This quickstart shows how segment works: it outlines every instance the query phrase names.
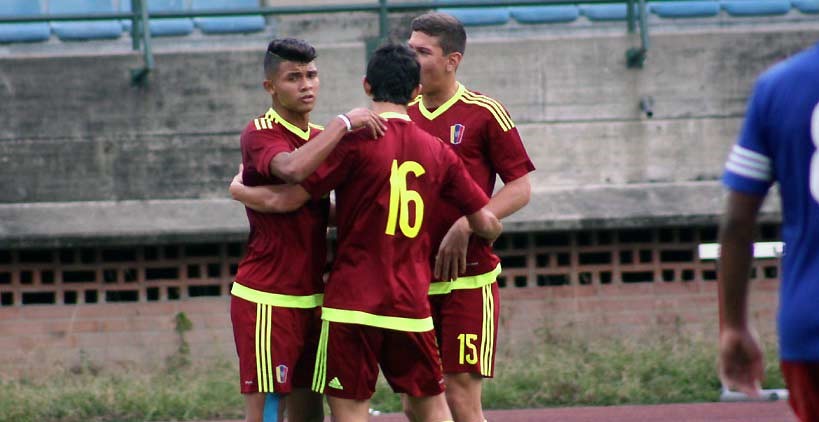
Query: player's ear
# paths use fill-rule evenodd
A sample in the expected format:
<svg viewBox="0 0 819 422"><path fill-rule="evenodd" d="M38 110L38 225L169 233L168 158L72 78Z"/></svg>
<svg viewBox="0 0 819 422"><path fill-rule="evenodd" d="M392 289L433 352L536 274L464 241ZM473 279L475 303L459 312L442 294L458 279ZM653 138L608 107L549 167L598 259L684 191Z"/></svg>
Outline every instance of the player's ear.
<svg viewBox="0 0 819 422"><path fill-rule="evenodd" d="M273 83L270 79L265 79L263 82L263 86L266 92L267 92L271 95L275 95L276 94L275 87Z"/></svg>
<svg viewBox="0 0 819 422"><path fill-rule="evenodd" d="M418 84L413 90L410 98L413 99L417 97L421 92L422 88L422 84Z"/></svg>
<svg viewBox="0 0 819 422"><path fill-rule="evenodd" d="M447 72L455 72L457 69L463 56L460 52L454 52L447 55L447 59L446 68Z"/></svg>
<svg viewBox="0 0 819 422"><path fill-rule="evenodd" d="M362 80L362 83L365 94L369 97L372 97L372 87L371 85L365 76Z"/></svg>

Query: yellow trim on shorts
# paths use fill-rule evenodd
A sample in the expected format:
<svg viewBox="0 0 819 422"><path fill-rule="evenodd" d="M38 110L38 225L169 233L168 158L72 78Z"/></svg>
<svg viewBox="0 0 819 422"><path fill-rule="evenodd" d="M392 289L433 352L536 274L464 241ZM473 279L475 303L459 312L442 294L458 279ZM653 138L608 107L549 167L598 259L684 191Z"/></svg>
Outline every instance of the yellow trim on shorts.
<svg viewBox="0 0 819 422"><path fill-rule="evenodd" d="M264 304L256 303L256 313L255 352L258 390L262 393L273 393L274 389L273 376L272 371L273 367L270 347L272 320L272 306Z"/></svg>
<svg viewBox="0 0 819 422"><path fill-rule="evenodd" d="M409 332L426 332L434 329L432 318L428 317L420 319L378 315L360 311L322 307L322 320L343 323L364 325L393 330Z"/></svg>
<svg viewBox="0 0 819 422"><path fill-rule="evenodd" d="M319 307L323 301L323 294L317 294L305 296L287 295L265 292L250 288L235 281L231 289L231 294L237 297L259 304L281 307L307 309Z"/></svg>
<svg viewBox="0 0 819 422"><path fill-rule="evenodd" d="M452 281L436 282L430 284L429 295L436 295L447 294L454 290L469 289L479 288L494 283L502 270L500 262L492 271L477 275L472 276L460 277Z"/></svg>
<svg viewBox="0 0 819 422"><path fill-rule="evenodd" d="M320 394L324 393L326 381L326 368L327 346L329 334L329 321L323 320L321 330L316 357L312 386L312 390Z"/></svg>
<svg viewBox="0 0 819 422"><path fill-rule="evenodd" d="M492 364L494 345L494 337L495 329L494 320L495 306L493 293L491 284L482 287L482 299L483 304L482 321L482 336L480 354L480 374L487 377L492 377Z"/></svg>

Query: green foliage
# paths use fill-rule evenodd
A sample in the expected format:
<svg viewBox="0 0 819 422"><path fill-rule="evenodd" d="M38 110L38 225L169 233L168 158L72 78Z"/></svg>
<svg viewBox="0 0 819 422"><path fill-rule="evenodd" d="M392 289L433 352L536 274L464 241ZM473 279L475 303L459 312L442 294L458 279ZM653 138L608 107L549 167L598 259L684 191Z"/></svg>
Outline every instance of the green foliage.
<svg viewBox="0 0 819 422"><path fill-rule="evenodd" d="M193 324L184 312L178 312L175 317L175 331L178 335L179 339L179 344L177 352L167 358L166 365L169 372L176 372L190 365L190 347L185 337L185 333L189 331L193 328Z"/></svg>

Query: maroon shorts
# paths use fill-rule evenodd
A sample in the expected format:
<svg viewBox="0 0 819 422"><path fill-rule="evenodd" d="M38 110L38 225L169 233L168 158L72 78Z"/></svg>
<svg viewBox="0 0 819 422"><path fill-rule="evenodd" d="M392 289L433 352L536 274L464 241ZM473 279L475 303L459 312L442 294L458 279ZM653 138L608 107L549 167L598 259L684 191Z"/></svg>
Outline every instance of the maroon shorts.
<svg viewBox="0 0 819 422"><path fill-rule="evenodd" d="M494 372L497 330L499 321L500 305L498 284L494 282L479 288L452 290L449 294L429 295L433 320L441 352L444 373L475 373L487 378L493 377Z"/></svg>
<svg viewBox="0 0 819 422"><path fill-rule="evenodd" d="M314 391L338 398L361 400L369 399L374 393L380 365L385 377L395 393L405 393L414 397L424 397L438 395L444 391L444 385L439 354L436 345L434 331L420 332L409 332L392 330L363 325L322 321L322 331L313 386Z"/></svg>
<svg viewBox="0 0 819 422"><path fill-rule="evenodd" d="M232 295L231 302L231 318L239 363L241 392L245 394L258 392L287 394L295 387L310 388L320 327L320 308L304 309L280 307L255 303Z"/></svg>
<svg viewBox="0 0 819 422"><path fill-rule="evenodd" d="M800 421L806 422L811 421L819 421L819 362L781 361L781 367L789 392L789 402L794 412Z"/></svg>

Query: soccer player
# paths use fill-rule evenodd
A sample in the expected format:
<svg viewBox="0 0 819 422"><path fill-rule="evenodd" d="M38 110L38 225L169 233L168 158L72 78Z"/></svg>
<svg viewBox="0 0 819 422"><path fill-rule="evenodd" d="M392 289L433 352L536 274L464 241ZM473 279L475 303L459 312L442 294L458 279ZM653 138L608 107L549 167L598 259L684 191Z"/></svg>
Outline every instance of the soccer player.
<svg viewBox="0 0 819 422"><path fill-rule="evenodd" d="M291 422L306 420L323 420L321 397L308 391L318 333L318 313L323 291L322 271L326 258L325 244L328 201L318 198L295 212L286 215L264 214L247 209L250 231L246 256L241 260L232 290L231 317L239 362L241 391L245 396L247 422L281 417L285 406L278 406L277 399L297 388L288 401ZM313 172L349 129L367 127L374 137L383 134L384 121L367 109L355 109L331 121L323 132L309 121L319 88L315 49L304 41L292 39L276 39L269 44L264 60L264 89L271 96L272 106L265 114L252 120L241 134L243 181L249 185L297 183Z"/></svg>
<svg viewBox="0 0 819 422"><path fill-rule="evenodd" d="M816 307L819 300L819 158L819 44L765 71L757 81L747 111L741 134L728 159L723 181L730 191L720 232L721 258L719 273L720 301L720 376L725 386L755 396L758 392L763 374L763 356L757 338L748 321L748 287L754 229L760 207L771 185L778 181L782 207L782 237L786 247L782 262L778 327L781 366L789 391L790 406L801 421L819 421L819 314Z"/></svg>
<svg viewBox="0 0 819 422"><path fill-rule="evenodd" d="M417 52L422 69L422 93L409 107L408 114L415 123L427 132L448 142L450 147L462 160L472 178L488 196L492 195L497 174L505 184L491 199L487 208L501 220L527 205L530 195L529 172L534 170L514 123L503 105L491 98L468 89L457 81L456 73L465 51L466 35L463 25L455 18L446 14L433 12L419 16L412 21L409 46ZM482 378L493 376L500 302L496 279L501 270L499 260L488 243L470 236L469 225L452 205L443 207L431 230L433 246L440 245L433 263L438 280L430 287L430 298L446 381L446 397L456 422L479 422L484 420L481 404Z"/></svg>
<svg viewBox="0 0 819 422"><path fill-rule="evenodd" d="M479 237L491 242L500 234L501 224L484 206L488 201L486 194L470 178L461 161L445 143L417 127L406 114L406 105L419 91L420 67L412 50L400 45L387 45L376 50L368 64L364 88L373 99L373 110L388 118L386 135L375 142L359 134L348 134L320 168L300 185L275 189L274 198L265 202L271 211L287 212L311 199L321 198L335 189L337 202L338 252L327 284L322 312L322 331L313 386L315 391L326 393L335 420L340 422L367 421L369 399L374 391L379 364L394 391L408 394L409 405L420 422L438 422L452 419L444 395L443 379L427 295L432 274L429 258L432 252L428 227L445 202L454 205Z"/></svg>

